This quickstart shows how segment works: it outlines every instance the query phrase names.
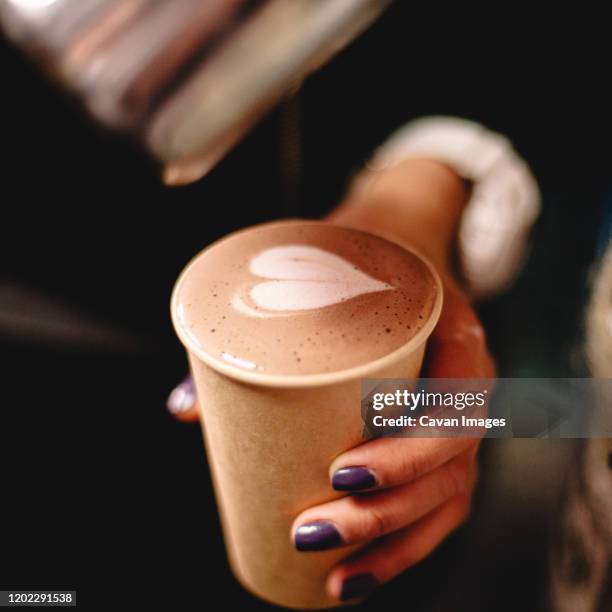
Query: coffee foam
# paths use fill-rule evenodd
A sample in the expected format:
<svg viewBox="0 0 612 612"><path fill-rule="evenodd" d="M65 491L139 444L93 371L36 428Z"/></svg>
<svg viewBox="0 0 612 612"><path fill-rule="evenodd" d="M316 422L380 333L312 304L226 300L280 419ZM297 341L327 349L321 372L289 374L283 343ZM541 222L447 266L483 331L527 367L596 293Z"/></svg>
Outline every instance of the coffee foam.
<svg viewBox="0 0 612 612"><path fill-rule="evenodd" d="M360 231L322 223L296 221L264 225L231 235L208 248L193 261L176 289L177 320L184 332L197 347L214 358L239 369L274 375L304 375L334 372L371 362L401 347L423 327L432 313L438 290L433 274L421 259L396 244Z"/></svg>

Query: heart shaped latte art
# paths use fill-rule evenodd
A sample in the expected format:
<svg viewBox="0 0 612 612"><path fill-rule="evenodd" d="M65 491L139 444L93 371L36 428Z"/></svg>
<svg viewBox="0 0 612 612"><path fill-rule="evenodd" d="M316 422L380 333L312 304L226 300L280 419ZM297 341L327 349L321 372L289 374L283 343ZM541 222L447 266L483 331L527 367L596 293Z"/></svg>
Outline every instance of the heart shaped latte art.
<svg viewBox="0 0 612 612"><path fill-rule="evenodd" d="M342 257L317 247L302 245L289 245L269 248L260 253L251 260L249 269L252 274L266 280L249 287L247 296L237 295L233 301L235 307L246 314L259 317L291 312L318 309L334 305L364 294L383 291L394 290L393 286L373 278L360 270ZM247 302L252 302L256 308L251 307Z"/></svg>

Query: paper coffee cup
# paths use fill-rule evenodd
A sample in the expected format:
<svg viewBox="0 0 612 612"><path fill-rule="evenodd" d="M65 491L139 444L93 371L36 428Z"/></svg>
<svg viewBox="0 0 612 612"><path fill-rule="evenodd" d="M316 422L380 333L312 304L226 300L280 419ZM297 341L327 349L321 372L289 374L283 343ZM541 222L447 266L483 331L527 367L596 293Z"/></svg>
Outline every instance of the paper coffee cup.
<svg viewBox="0 0 612 612"><path fill-rule="evenodd" d="M369 363L338 372L297 376L276 376L238 369L214 359L200 348L181 326L177 310L179 289L193 262L177 281L172 300L172 320L177 333L186 348L199 400L201 421L230 563L237 578L250 591L269 602L291 608L323 608L339 605L326 593L325 584L330 569L355 549L345 547L325 552L298 552L291 541L290 530L295 517L307 508L343 496L331 488L328 468L335 457L363 441L360 388L361 378L415 378L419 375L427 340L439 318L442 302L442 286L434 269L427 263L437 286L437 295L429 318L415 336L398 349ZM206 255L205 249L195 260Z"/></svg>

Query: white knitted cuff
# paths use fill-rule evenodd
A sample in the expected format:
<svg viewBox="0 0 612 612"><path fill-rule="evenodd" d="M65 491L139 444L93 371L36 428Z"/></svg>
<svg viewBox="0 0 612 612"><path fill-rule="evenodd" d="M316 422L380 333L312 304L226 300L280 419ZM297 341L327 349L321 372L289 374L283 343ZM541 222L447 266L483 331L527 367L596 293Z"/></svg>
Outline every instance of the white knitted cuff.
<svg viewBox="0 0 612 612"><path fill-rule="evenodd" d="M510 286L520 271L528 250L529 233L540 211L540 193L536 182L527 165L514 150L509 140L472 121L449 117L428 117L410 123L396 131L374 154L370 167L376 171L396 164L408 158L425 157L439 160L452 168L460 175L474 183L470 200L463 214L458 239L460 266L467 288L475 298L483 298L502 292Z"/></svg>

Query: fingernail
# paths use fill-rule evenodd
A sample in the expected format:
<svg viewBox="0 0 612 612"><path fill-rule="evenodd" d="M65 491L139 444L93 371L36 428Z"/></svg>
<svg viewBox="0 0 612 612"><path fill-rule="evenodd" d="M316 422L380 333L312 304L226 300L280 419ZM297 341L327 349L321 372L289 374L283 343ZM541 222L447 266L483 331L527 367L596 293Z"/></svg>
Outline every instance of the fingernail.
<svg viewBox="0 0 612 612"><path fill-rule="evenodd" d="M342 539L336 527L332 522L322 520L320 521L315 521L301 525L296 531L294 541L296 549L300 551L318 551L325 550L342 545Z"/></svg>
<svg viewBox="0 0 612 612"><path fill-rule="evenodd" d="M344 581L341 589L340 600L343 601L359 598L363 598L373 592L379 585L379 583L373 575L369 573L364 573L351 576Z"/></svg>
<svg viewBox="0 0 612 612"><path fill-rule="evenodd" d="M167 401L167 408L170 413L175 414L180 414L192 409L196 401L196 395L195 388L192 377L189 375L176 387L173 390L170 394Z"/></svg>
<svg viewBox="0 0 612 612"><path fill-rule="evenodd" d="M335 490L342 491L358 491L372 488L377 485L376 477L372 471L366 467L360 466L352 466L341 468L335 471L332 477L332 486Z"/></svg>

